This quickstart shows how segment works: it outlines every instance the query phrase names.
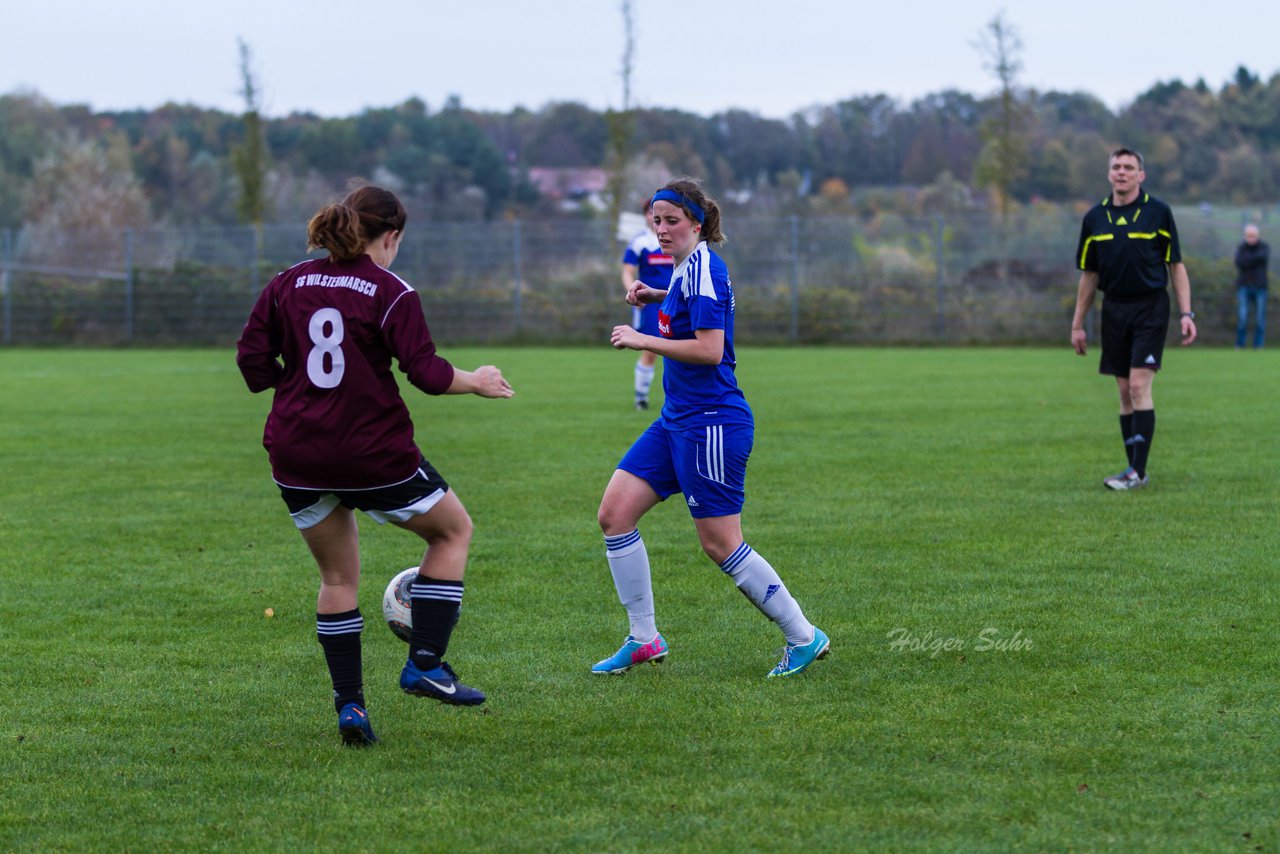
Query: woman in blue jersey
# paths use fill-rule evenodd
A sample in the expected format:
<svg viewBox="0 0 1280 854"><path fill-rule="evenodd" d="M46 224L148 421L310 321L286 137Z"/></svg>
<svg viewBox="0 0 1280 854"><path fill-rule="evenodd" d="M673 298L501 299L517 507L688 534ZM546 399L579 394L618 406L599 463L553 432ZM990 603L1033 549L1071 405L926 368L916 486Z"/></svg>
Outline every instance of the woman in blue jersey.
<svg viewBox="0 0 1280 854"><path fill-rule="evenodd" d="M754 605L781 628L787 642L782 656L769 677L795 675L829 652L826 634L810 623L771 565L744 542L741 526L746 466L753 442L753 414L735 380L734 294L726 266L707 244L723 242L719 208L693 179L679 179L668 183L652 197L652 218L661 250L673 257L675 265L668 290L655 289L637 280L628 290L627 301L633 305L660 303L658 336L648 335L627 325L614 327L610 341L615 348L648 351L664 357L663 386L665 400L661 415L627 451L606 488L598 513L611 574L630 623L630 633L616 653L592 666L595 674L619 674L642 662L661 662L670 652L666 641L657 630L648 556L636 524L645 513L672 494L683 493L703 549Z"/></svg>

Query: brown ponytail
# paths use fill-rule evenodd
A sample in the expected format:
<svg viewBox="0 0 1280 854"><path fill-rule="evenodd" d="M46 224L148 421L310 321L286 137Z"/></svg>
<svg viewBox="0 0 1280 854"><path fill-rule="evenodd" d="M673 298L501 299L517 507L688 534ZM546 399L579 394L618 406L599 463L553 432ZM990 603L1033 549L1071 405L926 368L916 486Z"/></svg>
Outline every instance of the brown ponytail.
<svg viewBox="0 0 1280 854"><path fill-rule="evenodd" d="M369 243L389 231L403 231L407 217L406 211L397 197L389 191L378 187L364 186L353 191L341 203L328 205L315 213L308 223L308 249L322 248L328 251L333 260L342 261L354 260L364 253Z"/></svg>

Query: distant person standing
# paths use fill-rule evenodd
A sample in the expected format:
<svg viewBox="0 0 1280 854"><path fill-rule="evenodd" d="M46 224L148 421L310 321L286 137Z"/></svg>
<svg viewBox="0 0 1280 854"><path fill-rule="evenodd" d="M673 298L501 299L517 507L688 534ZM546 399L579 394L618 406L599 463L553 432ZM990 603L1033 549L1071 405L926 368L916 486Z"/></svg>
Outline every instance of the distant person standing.
<svg viewBox="0 0 1280 854"><path fill-rule="evenodd" d="M624 251L621 274L625 294L637 280L656 290L667 290L674 266L674 258L662 250L653 228L650 202L646 200L641 209L646 221L646 230L634 238ZM635 409L648 410L650 393L656 372L657 354L642 349L635 365L634 376ZM659 304L647 304L634 307L632 327L646 335L659 336Z"/></svg>
<svg viewBox="0 0 1280 854"><path fill-rule="evenodd" d="M1236 250L1234 261L1237 271L1238 320L1236 338L1236 349L1243 349L1246 342L1249 311L1251 304L1254 310L1255 328L1253 339L1253 349L1261 349L1264 345L1266 306L1268 287L1267 265L1269 258L1269 245L1259 239L1260 235L1257 224L1249 224L1244 228L1243 241Z"/></svg>
<svg viewBox="0 0 1280 854"><path fill-rule="evenodd" d="M1147 462L1156 425L1152 388L1155 373L1160 369L1171 314L1167 286L1171 280L1179 308L1182 345L1190 345L1196 338L1189 279L1182 257L1174 218L1170 207L1147 193L1142 186L1145 176L1142 154L1128 148L1118 148L1110 154L1108 176L1112 194L1089 210L1084 217L1076 257L1081 272L1070 339L1077 354L1086 355L1085 319L1099 290L1105 294L1101 314L1101 353L1099 373L1115 377L1120 399L1120 425L1129 467L1119 474L1103 479L1106 488L1129 491L1147 485Z"/></svg>

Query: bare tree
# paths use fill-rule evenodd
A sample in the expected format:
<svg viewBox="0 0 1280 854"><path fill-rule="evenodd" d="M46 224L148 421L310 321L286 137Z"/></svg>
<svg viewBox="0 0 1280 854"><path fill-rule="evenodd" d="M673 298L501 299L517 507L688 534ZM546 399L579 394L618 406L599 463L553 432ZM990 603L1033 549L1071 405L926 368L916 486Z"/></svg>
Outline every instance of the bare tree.
<svg viewBox="0 0 1280 854"><path fill-rule="evenodd" d="M622 106L623 112L629 112L631 108L631 78L633 69L634 51L634 25L632 0L621 0L620 7L623 16L624 32L624 44L620 74L622 82L622 89L623 95Z"/></svg>
<svg viewBox="0 0 1280 854"><path fill-rule="evenodd" d="M634 63L635 33L632 0L621 0L619 5L623 21L623 49L620 73L622 84L622 104L620 110L609 110L606 116L609 142L609 179L608 190L609 198L610 234L618 222L620 214L627 206L628 184L626 178L627 165L630 159L635 120L631 102L631 86Z"/></svg>
<svg viewBox="0 0 1280 854"><path fill-rule="evenodd" d="M232 150L232 161L241 186L241 192L238 204L238 213L242 221L260 227L267 216L266 182L267 168L267 154L261 110L261 89L253 65L251 48L241 37L238 41L239 53L239 68L242 87L240 91L246 108L243 115L244 141Z"/></svg>
<svg viewBox="0 0 1280 854"><path fill-rule="evenodd" d="M985 142L975 170L977 184L995 187L998 197L1002 221L1007 222L1011 188L1027 167L1027 146L1024 129L1025 111L1018 90L1018 76L1022 69L1021 59L1022 43L1016 28L1008 22L1003 10L982 29L974 45L983 59L983 67L995 77L999 84L999 107L994 117L983 123L982 132Z"/></svg>

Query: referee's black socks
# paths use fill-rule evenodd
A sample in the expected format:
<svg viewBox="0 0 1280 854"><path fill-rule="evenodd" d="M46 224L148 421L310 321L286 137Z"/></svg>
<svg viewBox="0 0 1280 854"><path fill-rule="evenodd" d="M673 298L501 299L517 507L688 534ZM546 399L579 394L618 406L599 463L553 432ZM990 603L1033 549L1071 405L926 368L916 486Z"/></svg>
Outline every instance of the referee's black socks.
<svg viewBox="0 0 1280 854"><path fill-rule="evenodd" d="M1120 427L1121 431L1126 455L1129 467L1133 466L1134 453L1133 448L1133 413L1124 413L1119 416Z"/></svg>
<svg viewBox="0 0 1280 854"><path fill-rule="evenodd" d="M1131 466L1140 478L1146 477L1147 462L1154 435L1156 418L1154 409L1149 410L1134 410L1132 418L1132 437L1131 441L1132 455Z"/></svg>

